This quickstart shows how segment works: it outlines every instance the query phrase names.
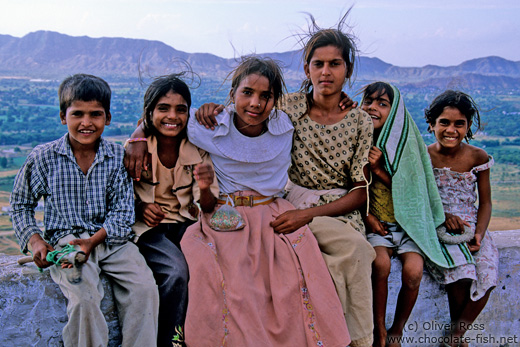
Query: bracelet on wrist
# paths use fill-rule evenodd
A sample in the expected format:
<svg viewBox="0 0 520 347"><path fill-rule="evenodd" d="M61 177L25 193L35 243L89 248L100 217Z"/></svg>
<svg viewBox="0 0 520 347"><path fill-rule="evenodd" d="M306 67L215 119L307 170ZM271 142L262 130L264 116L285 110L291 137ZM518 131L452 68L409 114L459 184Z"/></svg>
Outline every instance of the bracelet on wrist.
<svg viewBox="0 0 520 347"><path fill-rule="evenodd" d="M131 138L127 140L128 143L139 142L146 142L147 140L147 138Z"/></svg>

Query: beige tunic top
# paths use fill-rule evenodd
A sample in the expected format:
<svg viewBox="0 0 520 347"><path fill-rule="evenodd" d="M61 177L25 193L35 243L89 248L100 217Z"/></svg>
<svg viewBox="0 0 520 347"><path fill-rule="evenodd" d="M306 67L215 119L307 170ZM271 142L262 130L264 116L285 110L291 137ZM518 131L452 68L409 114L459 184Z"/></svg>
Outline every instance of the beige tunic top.
<svg viewBox="0 0 520 347"><path fill-rule="evenodd" d="M354 109L346 114L344 118L336 124L328 125L323 125L311 120L307 113L307 101L304 93L293 93L285 96L280 108L288 114L295 128L292 153L292 163L289 173L290 180L299 185L312 189L328 189L341 188L349 190L353 187L353 183L364 181L363 168L368 162L368 155L372 142L373 126L368 114L358 109Z"/></svg>
<svg viewBox="0 0 520 347"><path fill-rule="evenodd" d="M171 169L164 167L160 162L157 152L157 141L154 136L150 136L147 141L148 151L151 155L151 170L142 172L142 179L138 182L134 180L134 189L137 202L141 201L149 203L158 203L166 216L162 223L169 223L182 222L188 220L197 220L199 210L196 204L200 198L200 190L192 174L193 169L197 164L206 163L212 164L209 154L203 150L198 148L186 139L182 140L179 150L179 155L175 167ZM137 218L133 229L137 236L140 235L150 228L142 221ZM219 192L217 180L215 179L210 189L215 196L218 196ZM155 185L149 184L158 182L160 183Z"/></svg>
<svg viewBox="0 0 520 347"><path fill-rule="evenodd" d="M292 160L289 175L290 180L294 183L309 189L324 190L340 188L348 191L352 189L354 183L366 181L363 172L363 167L368 164L368 156L373 139L373 125L369 115L360 109L354 109L348 112L343 119L333 125L322 125L312 120L307 113L307 101L304 93L292 93L284 96L279 108L289 115L294 127L293 148L291 154ZM358 231L364 233L364 226L359 210L355 210L343 216L355 223ZM331 202L341 197L328 195L320 196L319 205Z"/></svg>

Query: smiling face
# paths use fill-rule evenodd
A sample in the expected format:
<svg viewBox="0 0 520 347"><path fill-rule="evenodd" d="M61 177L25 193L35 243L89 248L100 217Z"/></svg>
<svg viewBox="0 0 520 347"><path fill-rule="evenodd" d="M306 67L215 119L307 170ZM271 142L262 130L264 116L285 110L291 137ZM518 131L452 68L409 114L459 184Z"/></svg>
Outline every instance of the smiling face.
<svg viewBox="0 0 520 347"><path fill-rule="evenodd" d="M88 101L76 100L70 104L65 113L60 112L60 117L62 124L67 125L70 143L73 149L91 149L95 147L104 130L105 125L109 125L111 118L110 113L106 113L105 109L99 101Z"/></svg>
<svg viewBox="0 0 520 347"><path fill-rule="evenodd" d="M454 148L460 145L466 135L471 124L468 120L465 115L460 112L456 107L445 107L443 111L437 119L436 119L434 124L430 124L430 130L434 133L437 140L440 145L445 148Z"/></svg>
<svg viewBox="0 0 520 347"><path fill-rule="evenodd" d="M170 91L159 99L153 110L152 121L154 127L158 135L168 137L174 137L180 134L186 126L189 114L189 110L187 102L181 95L170 90Z"/></svg>
<svg viewBox="0 0 520 347"><path fill-rule="evenodd" d="M231 98L235 104L235 110L237 115L236 120L236 126L239 131L245 135L250 136L256 136L260 135L264 127L264 122L269 116L271 111L274 106L274 101L273 90L269 85L269 80L264 76L257 74L250 74L244 78L236 89L231 90Z"/></svg>
<svg viewBox="0 0 520 347"><path fill-rule="evenodd" d="M347 74L347 67L339 48L331 45L317 48L314 52L308 64L305 64L304 68L307 78L311 80L314 91L316 93L324 95L331 95L336 93L340 93L346 80Z"/></svg>
<svg viewBox="0 0 520 347"><path fill-rule="evenodd" d="M389 115L392 106L389 97L386 93L382 94L379 92L375 92L369 96L364 98L361 108L370 115L374 126L374 130L380 131L387 119Z"/></svg>

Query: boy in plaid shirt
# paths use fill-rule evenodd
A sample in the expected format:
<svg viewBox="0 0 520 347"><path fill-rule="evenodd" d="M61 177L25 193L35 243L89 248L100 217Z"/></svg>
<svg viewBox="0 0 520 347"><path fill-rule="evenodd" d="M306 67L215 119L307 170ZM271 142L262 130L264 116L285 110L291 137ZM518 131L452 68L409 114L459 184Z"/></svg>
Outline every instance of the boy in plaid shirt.
<svg viewBox="0 0 520 347"><path fill-rule="evenodd" d="M153 346L156 342L158 307L158 292L152 273L135 245L129 241L133 235L131 226L134 222L134 204L132 183L123 165L124 148L101 138L104 128L111 121L110 106L111 90L107 83L96 76L77 74L65 79L59 87L60 117L62 124L67 125L68 133L58 140L38 146L32 151L16 177L10 200L14 228L24 254L31 247L35 264L42 269L51 265L46 259L47 253L70 244L84 252L89 260L82 266L80 283L68 281L70 266L50 266L51 278L59 285L68 302L67 307L68 321L63 330L64 346L106 346L108 342L108 328L99 305L104 294L98 274L103 270L112 281L115 299L122 328L123 346ZM42 195L44 199L44 232L37 227L33 211Z"/></svg>

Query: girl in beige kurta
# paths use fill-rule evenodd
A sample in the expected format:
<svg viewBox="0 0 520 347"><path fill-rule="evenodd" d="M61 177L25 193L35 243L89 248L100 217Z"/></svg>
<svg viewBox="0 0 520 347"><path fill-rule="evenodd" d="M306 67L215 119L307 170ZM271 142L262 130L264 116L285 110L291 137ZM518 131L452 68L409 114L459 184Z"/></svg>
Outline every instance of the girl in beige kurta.
<svg viewBox="0 0 520 347"><path fill-rule="evenodd" d="M332 124L323 124L309 116L308 97L304 92L285 95L280 108L288 113L295 129L291 154L292 162L289 172L291 183L288 187L289 192L286 198L304 213L308 211L317 213L308 224L316 238L340 299L347 324L353 341L350 346L371 346L373 331L372 311L371 265L375 255L373 248L365 239L365 229L360 212L357 208L341 208L331 213L316 208L330 208L330 204L346 197L350 193L366 194L366 182L363 169L368 162L368 155L372 139L372 123L367 114L358 109L343 112L338 121ZM364 203L367 195L354 199L358 207ZM296 215L295 219L307 222L307 217ZM359 187L356 193L355 186Z"/></svg>
<svg viewBox="0 0 520 347"><path fill-rule="evenodd" d="M341 108L342 89L352 75L356 53L354 39L343 25L348 11L334 29L322 29L310 18L308 40L304 38L303 61L306 78L299 93L286 96L281 107L289 116L295 128L293 143L290 179L295 186L286 198L299 209L287 212L278 217L273 225L276 231L290 231L307 223L317 240L341 301L344 313L352 339L351 346L371 346L373 339L371 268L375 253L365 237L365 231L359 210L363 208L367 200L368 155L372 140L373 127L369 117L364 111ZM301 198L291 200L295 194ZM296 201L304 201L302 206Z"/></svg>

